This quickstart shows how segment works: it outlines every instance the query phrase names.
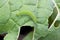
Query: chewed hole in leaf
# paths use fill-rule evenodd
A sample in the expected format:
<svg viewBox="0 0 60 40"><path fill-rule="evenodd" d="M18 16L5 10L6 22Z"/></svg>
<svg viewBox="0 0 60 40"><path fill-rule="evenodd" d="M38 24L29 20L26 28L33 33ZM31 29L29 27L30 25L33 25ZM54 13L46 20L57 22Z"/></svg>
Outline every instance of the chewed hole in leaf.
<svg viewBox="0 0 60 40"><path fill-rule="evenodd" d="M22 26L20 30L20 34L18 40L22 40L26 35L33 31L34 31L34 27L28 26Z"/></svg>
<svg viewBox="0 0 60 40"><path fill-rule="evenodd" d="M49 28L55 19L58 13L57 8L55 7L52 14L48 19L48 24L49 24L48 28Z"/></svg>
<svg viewBox="0 0 60 40"><path fill-rule="evenodd" d="M0 34L0 40L4 40L4 36L5 37L7 33L2 33L4 34Z"/></svg>
<svg viewBox="0 0 60 40"><path fill-rule="evenodd" d="M58 27L60 23L60 21L56 21L54 25L56 27Z"/></svg>

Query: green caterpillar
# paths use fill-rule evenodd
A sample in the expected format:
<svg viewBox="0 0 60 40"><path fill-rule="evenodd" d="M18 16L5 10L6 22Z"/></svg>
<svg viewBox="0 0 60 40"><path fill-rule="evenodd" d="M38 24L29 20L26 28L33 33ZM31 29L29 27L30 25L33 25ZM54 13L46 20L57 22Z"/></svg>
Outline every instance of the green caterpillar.
<svg viewBox="0 0 60 40"><path fill-rule="evenodd" d="M26 15L30 16L35 23L37 22L37 19L35 15L31 12L27 10L23 10L21 11L15 15L21 16L22 15Z"/></svg>

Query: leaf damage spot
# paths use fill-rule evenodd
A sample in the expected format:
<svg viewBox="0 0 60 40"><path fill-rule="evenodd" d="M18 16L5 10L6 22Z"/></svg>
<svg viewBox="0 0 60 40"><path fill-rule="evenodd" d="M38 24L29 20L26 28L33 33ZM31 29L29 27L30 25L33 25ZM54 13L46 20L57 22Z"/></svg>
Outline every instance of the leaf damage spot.
<svg viewBox="0 0 60 40"><path fill-rule="evenodd" d="M27 34L33 31L34 31L34 27L28 26L22 26L20 32L20 34L18 40L22 40Z"/></svg>

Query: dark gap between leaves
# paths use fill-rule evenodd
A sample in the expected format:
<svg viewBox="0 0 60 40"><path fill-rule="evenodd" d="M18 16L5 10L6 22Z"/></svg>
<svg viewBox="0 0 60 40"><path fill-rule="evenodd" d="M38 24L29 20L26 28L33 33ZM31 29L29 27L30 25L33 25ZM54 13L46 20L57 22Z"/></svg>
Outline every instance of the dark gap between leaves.
<svg viewBox="0 0 60 40"><path fill-rule="evenodd" d="M0 40L4 40L4 36L5 37L7 33L2 33L4 34L0 34Z"/></svg>
<svg viewBox="0 0 60 40"><path fill-rule="evenodd" d="M56 17L58 12L56 8L57 7L55 7L52 14L48 19L48 24L49 24L48 28L50 28L51 24L52 24ZM55 25L54 24L54 26L55 26Z"/></svg>
<svg viewBox="0 0 60 40"><path fill-rule="evenodd" d="M23 40L24 37L30 32L34 30L34 27L28 26L22 26L20 32L18 40Z"/></svg>

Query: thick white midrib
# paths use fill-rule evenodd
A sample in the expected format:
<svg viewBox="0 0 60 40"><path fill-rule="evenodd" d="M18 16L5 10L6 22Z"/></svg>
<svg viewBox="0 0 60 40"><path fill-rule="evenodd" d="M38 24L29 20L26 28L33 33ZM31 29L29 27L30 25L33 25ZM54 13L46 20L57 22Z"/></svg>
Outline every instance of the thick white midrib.
<svg viewBox="0 0 60 40"><path fill-rule="evenodd" d="M48 30L50 30L53 26L56 21L60 15L60 13L57 5L54 0L52 0L52 1L57 9L58 13L55 19L52 24Z"/></svg>

